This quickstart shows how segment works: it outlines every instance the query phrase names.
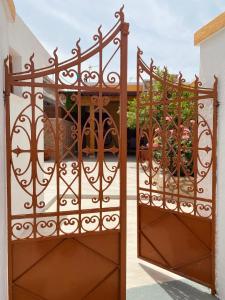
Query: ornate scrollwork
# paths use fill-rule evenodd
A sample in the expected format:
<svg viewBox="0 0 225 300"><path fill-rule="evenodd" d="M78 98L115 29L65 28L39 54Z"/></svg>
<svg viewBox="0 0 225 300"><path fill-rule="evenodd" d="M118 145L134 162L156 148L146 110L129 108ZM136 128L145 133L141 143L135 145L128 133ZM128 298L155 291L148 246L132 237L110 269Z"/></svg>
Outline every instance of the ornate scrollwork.
<svg viewBox="0 0 225 300"><path fill-rule="evenodd" d="M102 25L99 26L97 31L99 32L93 36L93 40L99 43L103 42L102 41L103 35L102 34L102 30L101 32Z"/></svg>
<svg viewBox="0 0 225 300"><path fill-rule="evenodd" d="M66 234L68 234L77 233L77 232L79 228L79 219L76 217L65 217L60 220L60 229L61 233Z"/></svg>
<svg viewBox="0 0 225 300"><path fill-rule="evenodd" d="M39 153L44 153L45 149L39 149L42 143L41 140L43 137L44 128L47 123L48 129L54 137L55 135L52 125L40 106L36 105L32 108L31 104L28 104L20 113L17 117L13 125L11 133L12 147L12 167L14 175L19 185L28 195L32 197L36 196L38 198L44 191L50 183L54 173L55 165L49 166L45 169L42 162ZM40 93L36 93L33 97L30 92L24 92L23 97L28 100L32 97L38 101L44 96ZM31 209L34 205L33 200L32 202L24 202L24 209ZM37 208L43 208L46 204L41 200L37 200L36 205ZM33 120L31 117L31 111L35 110L35 116ZM35 136L31 137L32 128L35 128ZM36 194L34 194L33 187L34 181L36 186ZM38 148L35 153L31 150L34 146Z"/></svg>
<svg viewBox="0 0 225 300"><path fill-rule="evenodd" d="M142 204L150 205L151 199L150 200L150 195L148 193L140 192L139 195L139 203Z"/></svg>
<svg viewBox="0 0 225 300"><path fill-rule="evenodd" d="M96 87L99 85L99 73L95 71L93 71L83 70L80 74L81 84L82 82L83 86L87 87L91 85L93 87L91 88Z"/></svg>
<svg viewBox="0 0 225 300"><path fill-rule="evenodd" d="M149 189L149 193L139 193L141 203L203 217L211 217L211 206L207 202L213 198L212 191L212 187L209 186L209 182L212 182L214 157L213 141L215 132L214 124L209 112L214 108L214 101L216 101L216 94L215 89L217 85L216 78L213 89L202 88L202 84L196 75L193 85L187 85L181 72L178 76L170 76L166 67L161 73L151 60L149 67L142 59L142 51L138 49L138 67L139 89L142 85L143 90L139 92L138 99L138 106L137 115L139 119L139 129L138 133L139 149L139 162L141 183L139 188ZM186 106L187 115L184 115L183 110ZM143 79L149 77L149 81ZM160 88L156 89L157 84Z"/></svg>
<svg viewBox="0 0 225 300"><path fill-rule="evenodd" d="M97 215L87 215L83 217L82 216L81 223L81 228L83 231L84 232L88 232L97 231L99 229L100 225L100 217Z"/></svg>
<svg viewBox="0 0 225 300"><path fill-rule="evenodd" d="M81 52L80 41L82 40L79 38L76 43L76 47L71 50L72 55L73 54L75 58L80 56Z"/></svg>
<svg viewBox="0 0 225 300"><path fill-rule="evenodd" d="M53 52L53 57L50 57L49 60L50 66L54 66L54 65L58 64L58 56L57 51L58 53L58 47L56 47Z"/></svg>
<svg viewBox="0 0 225 300"><path fill-rule="evenodd" d="M205 203L201 202L203 203L197 203L196 206L196 214L201 217L207 218L211 218L212 216L212 203Z"/></svg>
<svg viewBox="0 0 225 300"><path fill-rule="evenodd" d="M47 67L35 69L33 53L25 67L25 71L11 74L8 65L8 60L5 61L6 72L11 86L17 85L28 89L23 95L22 108L14 121L12 117L14 124L7 124L11 130L9 138L12 173L18 186L24 194L11 202L23 201L22 205L18 206L13 203L15 211L12 224L12 239L56 237L65 234L79 234L91 231L116 230L120 229L120 207L114 205L113 198L110 194L110 185L116 184L120 166L119 157L120 137L116 123L109 111L111 92L120 94L121 86L121 73L124 69L113 63L113 59L121 62L121 50L128 32L128 24L124 22L123 6L115 15L117 20L113 28L103 35L101 25L93 37L94 43L89 49L82 51L79 38L72 50L72 57L60 63L57 47L53 52ZM82 196L85 189L83 181L93 189L93 194L88 196L89 203L88 206ZM45 109L49 104L55 106L53 111L49 113L52 117L47 117L42 106L45 100ZM93 115L88 117L83 108L90 105L94 110L94 121ZM94 71L90 65L96 57L99 61ZM89 155L97 156L96 161L89 163ZM106 47L112 48L111 52L105 51ZM118 68L112 70L112 65ZM88 101L91 94L90 104ZM83 100L87 95L87 99ZM107 206L107 214L105 210Z"/></svg>
<svg viewBox="0 0 225 300"><path fill-rule="evenodd" d="M122 6L119 11L118 10L115 14L115 17L121 20L121 22L124 22L124 10L123 12L124 8L124 5L122 5Z"/></svg>
<svg viewBox="0 0 225 300"><path fill-rule="evenodd" d="M112 230L119 229L120 219L120 218L119 214L115 213L116 214L108 214L103 216L102 221L102 225L105 231L106 230L110 230L108 229Z"/></svg>
<svg viewBox="0 0 225 300"><path fill-rule="evenodd" d="M17 222L12 225L12 238L16 240L19 239L27 239L32 237L33 235L33 223L30 221L20 221L22 222Z"/></svg>
<svg viewBox="0 0 225 300"><path fill-rule="evenodd" d="M62 70L59 74L59 83L63 85L65 84L66 85L71 87L75 86L78 82L80 75L77 70L74 69L74 67L72 68Z"/></svg>
<svg viewBox="0 0 225 300"><path fill-rule="evenodd" d="M34 53L30 56L29 61L29 63L26 63L24 66L25 70L27 70L29 72L33 72L34 70L34 59L33 61L34 57Z"/></svg>
<svg viewBox="0 0 225 300"><path fill-rule="evenodd" d="M45 237L50 236L56 235L55 234L57 230L57 222L56 220L45 218L47 219L42 219L37 222L36 227L37 234L41 237Z"/></svg>
<svg viewBox="0 0 225 300"><path fill-rule="evenodd" d="M92 166L88 165L84 160L82 162L84 173L90 185L98 192L102 191L105 192L112 183L116 176L119 167L118 162L112 165L108 163L105 159L105 154L110 153L115 155L119 153L118 142L119 144L118 137L119 135L117 127L114 121L106 109L100 106L96 108L94 112L96 116L94 120L89 117L85 124L83 128L82 140L84 141L92 132L95 138L95 142L97 149L90 149L88 146L82 149L83 153L86 155L101 148L102 152L102 156L101 157L98 151L98 156L96 162ZM93 101L99 105L99 101L105 102L99 98L94 98ZM103 168L103 172L100 174L100 168ZM99 116L104 114L104 119ZM102 167L102 163L104 164Z"/></svg>

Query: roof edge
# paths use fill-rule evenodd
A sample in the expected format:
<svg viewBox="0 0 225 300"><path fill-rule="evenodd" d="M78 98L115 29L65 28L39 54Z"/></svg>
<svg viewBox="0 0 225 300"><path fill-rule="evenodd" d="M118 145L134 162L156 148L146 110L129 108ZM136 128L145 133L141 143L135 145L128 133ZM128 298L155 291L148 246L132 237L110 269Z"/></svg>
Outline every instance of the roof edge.
<svg viewBox="0 0 225 300"><path fill-rule="evenodd" d="M194 45L196 46L198 45L209 37L225 27L225 12L223 12L211 21L195 32L194 37Z"/></svg>
<svg viewBox="0 0 225 300"><path fill-rule="evenodd" d="M16 10L15 5L13 0L7 0L7 2L10 12L11 16L13 20L14 21L15 21L16 15Z"/></svg>

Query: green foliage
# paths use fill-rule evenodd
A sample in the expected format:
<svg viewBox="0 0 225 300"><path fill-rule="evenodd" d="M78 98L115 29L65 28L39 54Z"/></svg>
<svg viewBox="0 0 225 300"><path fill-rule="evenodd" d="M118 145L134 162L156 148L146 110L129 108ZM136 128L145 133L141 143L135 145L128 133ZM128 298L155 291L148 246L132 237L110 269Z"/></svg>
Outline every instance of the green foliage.
<svg viewBox="0 0 225 300"><path fill-rule="evenodd" d="M179 92L177 88L172 85L165 90L162 81L158 80L153 80L151 87L151 91L143 92L140 98L139 117L140 128L148 130L150 125L152 128L152 134L153 136L152 145L144 145L147 147L154 147L153 153L154 159L156 163L167 168L171 174L176 175L178 170L177 161L179 155L180 157L180 175L187 176L193 176L192 142L193 134L195 123L194 102L189 99L194 96L191 92L185 91ZM136 123L137 103L136 99L133 99L128 102L128 111L127 115L129 128L136 128ZM176 77L168 73L167 82L175 83ZM158 67L157 74L163 81L163 73Z"/></svg>
<svg viewBox="0 0 225 300"><path fill-rule="evenodd" d="M157 103L152 106L152 110L156 111L156 115L154 116L161 126L164 119L164 115L165 107L163 104L156 104L164 98L169 101L166 106L167 110L167 114L173 117L177 115L177 107L178 103L173 101L173 100L178 98L177 92L172 90L168 90L166 95L162 94L164 93L163 89L163 85L160 81L156 80L152 82L152 91L154 95L152 97L152 103ZM179 98L182 99L180 102L181 118L183 123L187 118L192 118L193 112L193 102L190 102L189 99L193 94L187 91L183 91ZM144 92L141 96L140 102L144 105L139 110L139 120L141 126L149 119L149 105L148 107L149 99L149 92ZM128 106L127 119L129 128L136 128L136 120L137 104L137 100L134 98L128 101ZM175 82L175 77L168 73L167 80L171 82ZM163 78L163 72L158 68L156 73L159 77ZM175 118L175 122L177 122L177 118Z"/></svg>
<svg viewBox="0 0 225 300"><path fill-rule="evenodd" d="M72 93L68 93L70 92L66 93L65 94L66 98L65 102L64 106L65 104L65 108L68 112L72 107L73 106L75 107L73 108L71 113L72 113L76 114L77 112L77 105L74 105L74 103L71 98Z"/></svg>

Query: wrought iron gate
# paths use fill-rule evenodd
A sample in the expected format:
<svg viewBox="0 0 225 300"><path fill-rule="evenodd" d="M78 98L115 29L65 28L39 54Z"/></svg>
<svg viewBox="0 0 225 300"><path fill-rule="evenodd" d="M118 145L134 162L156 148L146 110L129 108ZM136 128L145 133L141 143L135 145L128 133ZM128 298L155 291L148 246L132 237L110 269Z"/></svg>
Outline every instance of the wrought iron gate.
<svg viewBox="0 0 225 300"><path fill-rule="evenodd" d="M154 66L153 61L148 65L141 59L142 52L138 49L137 60L137 79L138 83L137 100L137 178L138 200L138 256L144 260L208 286L215 292L215 241L216 171L216 142L217 120L217 81L216 77L213 89L202 88L197 76L193 84L186 84L181 73L177 76L169 75L166 67L163 72Z"/></svg>
<svg viewBox="0 0 225 300"><path fill-rule="evenodd" d="M126 133L127 71L127 49L128 25L124 20L123 8L114 15L118 20L114 27L104 36L100 26L94 38L95 44L86 51L81 52L80 39L76 44L76 48L72 50L72 58L63 62L59 62L56 48L47 68L35 69L33 54L30 58L30 62L25 65L25 71L20 73L10 73L7 59L5 63L6 88L5 92L6 106L7 151L8 207L9 280L9 298L15 300L43 299L47 300L78 299L125 299L126 237L126 154L127 150ZM110 104L110 95L118 95L117 109L121 113L111 115L108 108ZM87 68L95 57L98 61L98 70L92 70ZM46 111L48 105L54 108L52 115L48 115ZM111 68L114 59L117 61L112 72ZM14 94L10 93L13 88ZM118 197L112 196L117 193Z"/></svg>

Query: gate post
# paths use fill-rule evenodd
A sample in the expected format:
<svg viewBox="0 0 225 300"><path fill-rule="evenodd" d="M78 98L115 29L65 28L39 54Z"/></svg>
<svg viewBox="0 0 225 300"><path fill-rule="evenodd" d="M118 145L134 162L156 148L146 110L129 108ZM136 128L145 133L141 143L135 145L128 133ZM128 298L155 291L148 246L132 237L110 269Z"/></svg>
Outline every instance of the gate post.
<svg viewBox="0 0 225 300"><path fill-rule="evenodd" d="M121 209L120 213L121 235L121 253L120 253L122 264L121 263L120 278L121 290L120 299L122 300L126 300L126 225L127 203L127 193L126 189L127 181L127 173L126 169L127 163L127 60L128 44L129 24L123 22L121 30L121 47L120 78L120 140L120 185Z"/></svg>
<svg viewBox="0 0 225 300"><path fill-rule="evenodd" d="M225 299L225 271L225 220L224 216L225 208L225 186L224 182L225 170L225 121L224 123L225 115L225 51L224 53L225 45L225 14L223 13L195 33L195 45L200 47L200 79L204 86L212 86L214 80L212 75L216 75L218 79L218 100L220 104L218 111L218 134L217 151L216 155L218 163L217 166L216 193L217 204L215 213L216 217L215 240L215 279L216 287L215 285L216 292L220 299Z"/></svg>

